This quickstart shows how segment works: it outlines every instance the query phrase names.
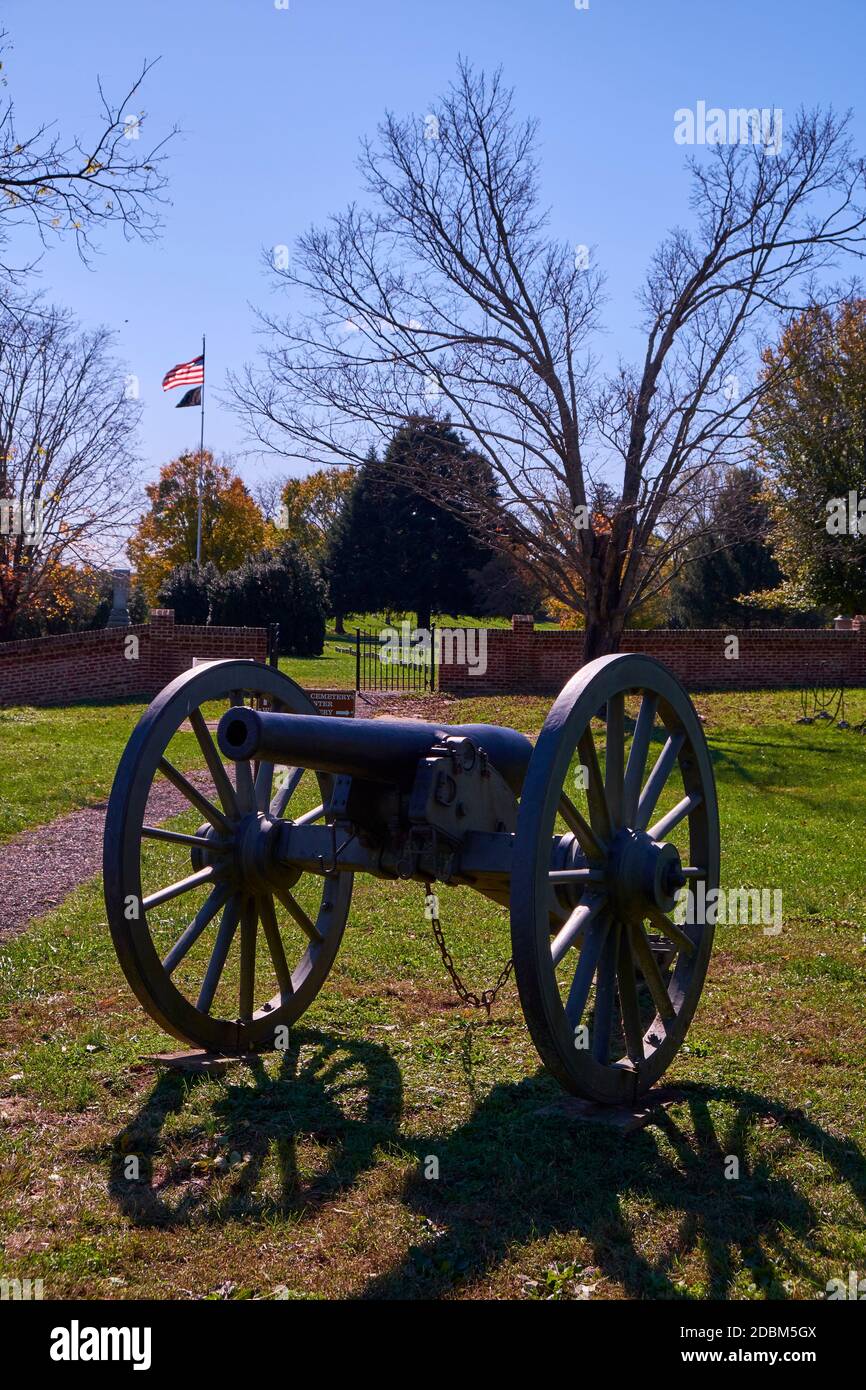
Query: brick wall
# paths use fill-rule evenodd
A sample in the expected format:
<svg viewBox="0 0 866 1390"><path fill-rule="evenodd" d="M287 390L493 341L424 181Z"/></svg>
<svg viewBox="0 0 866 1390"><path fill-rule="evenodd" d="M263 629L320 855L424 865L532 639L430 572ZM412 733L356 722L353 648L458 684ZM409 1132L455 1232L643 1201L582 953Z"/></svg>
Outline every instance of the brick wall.
<svg viewBox="0 0 866 1390"><path fill-rule="evenodd" d="M89 699L117 699L132 696L149 699L191 664L193 657L243 657L265 661L267 652L267 629L175 625L173 610L152 610L149 623L0 644L0 705L45 705L69 703ZM138 656L134 660L127 656L130 637L137 638Z"/></svg>
<svg viewBox="0 0 866 1390"><path fill-rule="evenodd" d="M657 630L628 630L620 650L646 653L667 665L689 689L753 689L803 686L825 663L828 676L844 673L847 686L866 686L866 621L844 630L830 629ZM557 693L583 662L583 634L579 631L535 631L532 617L515 615L511 629L487 629L487 672L475 675L466 663L441 664L439 672L439 690L456 694L518 692ZM739 641L739 659L726 659L726 638L733 634Z"/></svg>

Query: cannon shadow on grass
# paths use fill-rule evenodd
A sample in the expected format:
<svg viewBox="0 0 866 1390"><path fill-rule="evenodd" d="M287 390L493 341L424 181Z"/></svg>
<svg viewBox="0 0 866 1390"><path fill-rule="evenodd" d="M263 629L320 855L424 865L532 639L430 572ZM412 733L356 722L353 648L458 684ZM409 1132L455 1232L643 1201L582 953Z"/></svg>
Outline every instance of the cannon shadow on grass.
<svg viewBox="0 0 866 1390"><path fill-rule="evenodd" d="M215 1201L206 1179L193 1184L172 1169L166 1123L205 1081L163 1074L139 1113L117 1138L112 1155L110 1192L124 1213L136 1224L172 1227L283 1215L304 1223L359 1181L383 1149L397 1152L412 1168L395 1197L425 1223L429 1236L404 1252L360 1293L363 1299L437 1298L458 1292L464 1283L492 1274L513 1249L548 1237L579 1238L586 1282L609 1278L635 1298L682 1297L677 1264L696 1249L704 1252L706 1296L729 1298L737 1268L744 1263L761 1295L784 1299L788 1293L775 1271L780 1261L821 1295L831 1250L822 1242L820 1209L804 1185L779 1172L766 1152L750 1162L755 1130L776 1132L777 1142L825 1165L830 1182L847 1185L853 1204L866 1213L866 1160L854 1142L835 1137L797 1110L735 1086L688 1085L677 1088L688 1114L660 1110L650 1126L629 1136L607 1125L576 1120L555 1084L544 1074L494 1087L465 1123L448 1131L409 1135L401 1131L402 1084L399 1069L385 1047L299 1028L276 1076L256 1065L253 1084L213 1086L212 1116L226 1143L244 1154L226 1194ZM313 1137L328 1156L314 1177L299 1175L295 1141ZM665 1228L655 1256L634 1241L642 1213ZM261 1189L265 1158L277 1151L280 1194ZM140 1155L141 1180L131 1183L123 1173L129 1153ZM739 1158L739 1179L724 1178L727 1156ZM519 1272L543 1282L546 1269L528 1266ZM438 1159L439 1179L425 1179L430 1157Z"/></svg>
<svg viewBox="0 0 866 1390"><path fill-rule="evenodd" d="M757 1290L765 1297L784 1298L789 1294L773 1270L779 1260L822 1293L827 1281L820 1264L830 1252L813 1235L821 1220L820 1211L802 1188L778 1173L763 1155L751 1166L746 1156L749 1133L756 1125L776 1129L831 1168L833 1181L846 1183L861 1212L866 1210L866 1159L853 1141L839 1140L798 1112L756 1093L731 1086L690 1085L678 1088L689 1113L678 1122L663 1110L649 1127L627 1136L609 1126L574 1120L549 1080L541 1075L516 1085L496 1087L464 1127L418 1146L439 1157L441 1182L409 1181L402 1200L441 1231L436 1240L410 1249L395 1268L367 1285L363 1298L440 1297L458 1289L464 1279L493 1271L513 1247L555 1235L584 1237L590 1248L588 1284L606 1276L622 1285L629 1298L683 1297L675 1264L698 1247L704 1252L706 1297L729 1298L738 1264L749 1267ZM644 1210L652 1222L671 1216L676 1229L666 1235L671 1254L650 1258L636 1247L634 1235ZM741 1174L737 1181L724 1178L726 1156L738 1156ZM789 1242L810 1243L811 1263L797 1257ZM520 1271L544 1284L545 1266ZM656 1126L664 1133L676 1156L660 1149ZM712 1105L725 1106L724 1124L713 1121Z"/></svg>

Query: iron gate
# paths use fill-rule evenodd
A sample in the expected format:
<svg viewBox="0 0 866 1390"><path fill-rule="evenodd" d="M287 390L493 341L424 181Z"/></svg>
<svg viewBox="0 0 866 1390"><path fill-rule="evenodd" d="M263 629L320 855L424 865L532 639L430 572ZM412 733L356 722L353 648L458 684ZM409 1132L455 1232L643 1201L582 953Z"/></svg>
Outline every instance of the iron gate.
<svg viewBox="0 0 866 1390"><path fill-rule="evenodd" d="M426 693L435 690L436 674L436 628L429 628L429 642L411 642L408 623L403 623L400 630L400 639L398 643L382 641L382 635L375 635L356 630L356 690L381 690Z"/></svg>

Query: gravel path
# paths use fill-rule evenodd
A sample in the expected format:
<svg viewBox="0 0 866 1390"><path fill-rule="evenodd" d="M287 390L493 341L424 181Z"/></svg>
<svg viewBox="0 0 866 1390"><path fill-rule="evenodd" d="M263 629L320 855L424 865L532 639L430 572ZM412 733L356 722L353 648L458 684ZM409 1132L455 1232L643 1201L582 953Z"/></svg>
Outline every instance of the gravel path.
<svg viewBox="0 0 866 1390"><path fill-rule="evenodd" d="M60 817L45 825L25 832L0 846L0 941L20 932L33 920L58 906L77 885L101 871L102 843L107 800ZM357 714L358 718L419 717L435 721L447 716L448 700L429 696L416 698L382 691L359 696ZM172 785L160 779L151 790L147 813L150 824L157 824L180 812L188 803ZM207 772L191 773L193 783L212 795L212 787Z"/></svg>
<svg viewBox="0 0 866 1390"><path fill-rule="evenodd" d="M77 810L20 835L0 846L0 941L19 933L32 920L57 907L76 886L101 871L103 832L107 800L95 805ZM182 810L189 804L172 785L160 779L150 793L147 812L150 823L160 823ZM191 774L190 780L206 793L211 786L207 773Z"/></svg>

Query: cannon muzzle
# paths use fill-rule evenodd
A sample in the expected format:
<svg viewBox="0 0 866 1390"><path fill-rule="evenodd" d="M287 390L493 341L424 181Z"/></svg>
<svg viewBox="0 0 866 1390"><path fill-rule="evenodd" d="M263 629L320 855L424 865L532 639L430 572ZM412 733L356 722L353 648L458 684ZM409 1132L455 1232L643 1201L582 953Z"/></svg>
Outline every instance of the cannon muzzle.
<svg viewBox="0 0 866 1390"><path fill-rule="evenodd" d="M258 711L245 706L232 707L220 720L216 738L223 755L234 760L256 759L336 774L343 774L406 788L412 785L419 761L450 736L468 737L488 755L489 761L518 796L533 748L527 737L511 729L482 724L440 725L412 720L385 720L365 721L323 716Z"/></svg>

